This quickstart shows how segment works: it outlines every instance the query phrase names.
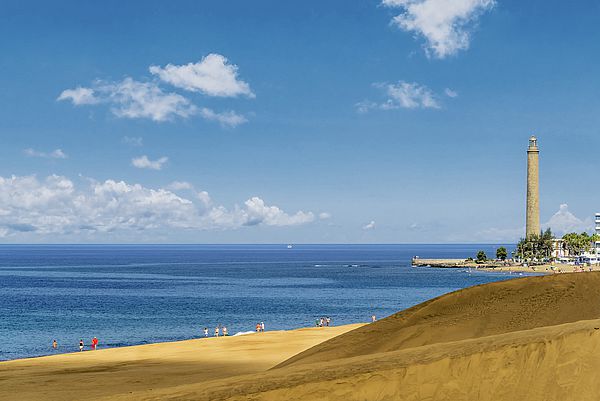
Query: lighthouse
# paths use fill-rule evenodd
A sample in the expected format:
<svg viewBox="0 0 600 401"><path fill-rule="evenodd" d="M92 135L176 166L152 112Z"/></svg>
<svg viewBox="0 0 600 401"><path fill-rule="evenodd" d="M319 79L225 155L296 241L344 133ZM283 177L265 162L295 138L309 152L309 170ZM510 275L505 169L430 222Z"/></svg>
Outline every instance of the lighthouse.
<svg viewBox="0 0 600 401"><path fill-rule="evenodd" d="M539 149L537 143L537 139L535 136L531 136L529 140L529 145L527 151L527 189L526 212L526 238L528 238L532 235L540 235L539 202Z"/></svg>

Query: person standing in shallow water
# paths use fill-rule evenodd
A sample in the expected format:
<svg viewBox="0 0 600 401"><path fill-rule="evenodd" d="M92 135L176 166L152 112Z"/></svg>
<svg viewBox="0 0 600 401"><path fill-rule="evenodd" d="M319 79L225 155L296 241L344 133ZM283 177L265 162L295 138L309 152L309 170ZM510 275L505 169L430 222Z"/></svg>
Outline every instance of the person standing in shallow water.
<svg viewBox="0 0 600 401"><path fill-rule="evenodd" d="M219 337L220 331L220 330L219 326L216 326L215 331L215 337Z"/></svg>
<svg viewBox="0 0 600 401"><path fill-rule="evenodd" d="M52 343L52 348L55 350L57 350L58 344L57 345L57 340L54 339Z"/></svg>
<svg viewBox="0 0 600 401"><path fill-rule="evenodd" d="M97 349L98 341L97 337L94 337L91 342L92 350L96 350Z"/></svg>
<svg viewBox="0 0 600 401"><path fill-rule="evenodd" d="M84 347L84 343L82 339L80 339L79 346L80 353L82 350L83 352Z"/></svg>
<svg viewBox="0 0 600 401"><path fill-rule="evenodd" d="M204 337L208 337L208 329L206 326L204 329Z"/></svg>

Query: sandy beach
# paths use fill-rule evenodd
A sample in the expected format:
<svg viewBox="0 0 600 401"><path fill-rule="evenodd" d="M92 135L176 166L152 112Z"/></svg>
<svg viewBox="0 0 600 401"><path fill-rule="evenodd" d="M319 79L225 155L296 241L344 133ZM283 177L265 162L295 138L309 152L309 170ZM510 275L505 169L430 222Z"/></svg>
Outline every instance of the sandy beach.
<svg viewBox="0 0 600 401"><path fill-rule="evenodd" d="M201 339L99 350L10 361L0 362L0 400L84 400L113 399L116 395L128 399L137 399L141 392L145 398L160 390L169 389L182 384L197 383L234 376L265 371L297 353L336 336L361 326L361 324L335 327L308 328L289 331L275 331L237 336Z"/></svg>
<svg viewBox="0 0 600 401"><path fill-rule="evenodd" d="M30 359L0 363L0 399L90 400L361 400L540 400L595 400L600 392L600 382L596 380L600 359L600 272L528 277L476 286L441 296L371 324L274 332L227 338L177 342Z"/></svg>

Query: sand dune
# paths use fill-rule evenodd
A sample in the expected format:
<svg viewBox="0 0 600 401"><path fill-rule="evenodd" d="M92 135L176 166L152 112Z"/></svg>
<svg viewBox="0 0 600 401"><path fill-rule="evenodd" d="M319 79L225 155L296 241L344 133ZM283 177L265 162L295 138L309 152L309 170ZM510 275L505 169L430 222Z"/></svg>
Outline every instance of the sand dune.
<svg viewBox="0 0 600 401"><path fill-rule="evenodd" d="M154 345L164 347L152 357L135 354L134 348L113 350L106 360L90 360L103 352L60 357L61 366L57 366L58 357L0 363L0 398L5 399L12 394L24 394L26 399L37 399L170 400L370 400L486 400L495 401L596 400L600 398L600 283L600 273L578 273L538 277L532 277L477 286L442 296L372 324L356 328L314 329L269 334L225 339L235 341L228 344L224 341L204 341L202 352L191 351L201 345L197 341ZM91 386L110 387L110 391L85 392L84 387L60 393L62 387L81 379L89 380ZM40 383L40 378L45 385L32 389L31 383Z"/></svg>
<svg viewBox="0 0 600 401"><path fill-rule="evenodd" d="M205 385L190 385L180 386L144 399L161 400L188 400L199 399L222 400L263 400L267 401L286 400L362 400L427 400L456 401L460 400L509 401L533 400L538 401L597 400L600 393L600 383L597 379L600 366L600 332L594 328L600 327L600 320L595 320L541 328L519 332L414 348L314 364L300 364L263 373L212 382Z"/></svg>
<svg viewBox="0 0 600 401"><path fill-rule="evenodd" d="M580 273L533 277L493 283L472 287L441 296L323 343L302 353L279 365L280 367L300 363L308 363L403 349L431 344L493 335L584 320L600 318L600 273Z"/></svg>

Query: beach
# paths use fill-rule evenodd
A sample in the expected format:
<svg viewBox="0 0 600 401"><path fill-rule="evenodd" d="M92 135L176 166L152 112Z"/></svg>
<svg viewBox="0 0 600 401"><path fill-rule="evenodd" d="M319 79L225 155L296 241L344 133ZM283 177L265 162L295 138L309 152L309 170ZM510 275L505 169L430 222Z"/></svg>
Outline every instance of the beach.
<svg viewBox="0 0 600 401"><path fill-rule="evenodd" d="M321 342L361 326L357 324L334 327L309 328L286 331L276 331L218 338L212 337L200 339L89 351L10 361L0 363L0 400L86 400L111 399L118 396L127 399L145 398L159 391L169 392L178 386L193 383L199 383L236 376L266 371L290 357Z"/></svg>
<svg viewBox="0 0 600 401"><path fill-rule="evenodd" d="M536 276L479 285L440 296L373 323L325 328L315 328L253 334L243 336L157 344L13 361L0 363L0 395L1 399L154 400L407 400L594 400L600 389L596 376L600 363L600 272Z"/></svg>

